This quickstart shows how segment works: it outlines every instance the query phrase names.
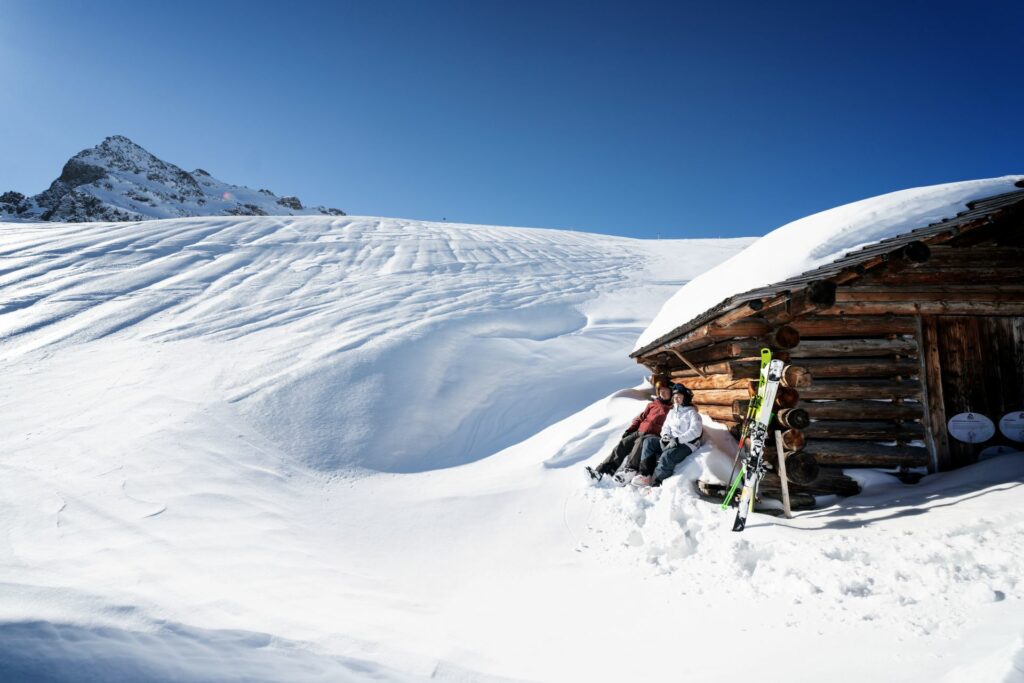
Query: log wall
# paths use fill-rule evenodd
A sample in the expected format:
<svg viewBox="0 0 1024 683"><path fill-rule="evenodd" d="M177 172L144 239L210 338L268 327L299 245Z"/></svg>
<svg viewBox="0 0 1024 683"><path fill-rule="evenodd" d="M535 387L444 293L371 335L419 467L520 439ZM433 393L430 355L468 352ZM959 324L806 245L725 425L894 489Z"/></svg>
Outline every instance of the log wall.
<svg viewBox="0 0 1024 683"><path fill-rule="evenodd" d="M969 451L950 443L945 427L947 409L956 403L948 394L965 392L944 374L939 349L955 346L944 330L1024 329L1024 224L1019 215L917 250L913 257L885 257L869 270L836 279L841 282L812 305L806 293L793 296L787 304L730 311L724 325L708 324L681 337L671 354L660 350L641 360L663 378L684 384L694 391L694 404L700 412L729 426L737 435L755 388L760 348L766 346L789 363L776 408L793 408L780 414L787 453L797 449L821 466L824 478L796 490L805 493L856 493L856 485L837 468L872 467L904 471L921 468L933 471L963 464L971 458ZM1001 365L1021 369L1016 388L1004 391L1003 409L1024 409L1011 403L1024 400L1024 359L1003 358ZM778 458L775 443L766 452L770 462ZM959 320L995 320L990 323L957 324Z"/></svg>

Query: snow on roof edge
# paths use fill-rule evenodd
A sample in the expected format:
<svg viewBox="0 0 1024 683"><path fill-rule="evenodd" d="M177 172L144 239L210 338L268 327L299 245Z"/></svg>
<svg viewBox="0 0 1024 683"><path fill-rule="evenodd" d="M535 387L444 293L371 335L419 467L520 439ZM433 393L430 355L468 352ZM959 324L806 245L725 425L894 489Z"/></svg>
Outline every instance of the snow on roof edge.
<svg viewBox="0 0 1024 683"><path fill-rule="evenodd" d="M951 218L966 209L968 203L1014 190L1024 178L1021 174L928 186L897 191L849 203L793 221L770 232L742 252L688 282L666 302L652 323L639 337L631 353L635 353L737 295L800 275L842 258L847 253L904 233Z"/></svg>

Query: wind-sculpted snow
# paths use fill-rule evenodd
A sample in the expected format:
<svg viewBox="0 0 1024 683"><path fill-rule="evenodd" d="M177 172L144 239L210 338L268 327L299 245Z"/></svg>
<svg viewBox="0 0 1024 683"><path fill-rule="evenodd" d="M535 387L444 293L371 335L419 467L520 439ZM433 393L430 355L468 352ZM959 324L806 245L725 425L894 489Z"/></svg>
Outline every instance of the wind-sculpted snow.
<svg viewBox="0 0 1024 683"><path fill-rule="evenodd" d="M859 473L866 493L784 521L756 514L743 535L731 533L731 515L694 496L693 478L727 478L735 443L724 430L706 425L706 445L660 488L649 493L592 483L581 469L602 459L650 395L626 352L665 297L746 242L638 241L558 231L490 228L349 217L180 219L130 224L0 225L0 680L93 681L531 681L720 680L741 647L763 679L807 683L836 678L895 681L1019 681L1024 561L1023 467L1018 453L907 487L886 473Z"/></svg>
<svg viewBox="0 0 1024 683"><path fill-rule="evenodd" d="M622 352L660 300L655 273L678 283L746 245L747 240L650 242L561 231L465 226L363 218L258 218L184 219L141 223L5 226L0 244L0 356L11 361L32 353L105 340L136 340L156 348L169 343L199 342L222 397L302 461L327 470L350 464L395 472L444 467L482 457L517 442L615 388L636 383L643 374ZM648 301L626 302L611 320L599 308L606 295L635 293L649 288Z"/></svg>

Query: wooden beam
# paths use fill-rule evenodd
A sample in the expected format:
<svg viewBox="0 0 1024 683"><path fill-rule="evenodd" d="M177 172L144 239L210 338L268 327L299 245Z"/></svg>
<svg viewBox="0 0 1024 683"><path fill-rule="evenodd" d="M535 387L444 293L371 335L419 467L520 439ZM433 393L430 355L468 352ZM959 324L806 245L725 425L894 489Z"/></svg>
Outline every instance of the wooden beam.
<svg viewBox="0 0 1024 683"><path fill-rule="evenodd" d="M810 454L818 464L825 466L894 468L899 467L927 467L930 462L930 454L927 448L911 446L887 446L865 441L852 441L816 439L808 441L802 451ZM775 457L774 448L768 455Z"/></svg>
<svg viewBox="0 0 1024 683"><path fill-rule="evenodd" d="M758 379L760 372L760 361L723 361L706 365L700 368L706 376L716 375L730 380L747 379ZM782 385L797 388L811 385L812 373L802 366L786 365L783 372ZM695 377L698 372L694 370L675 370L670 372L671 377L681 380L685 384L686 378Z"/></svg>
<svg viewBox="0 0 1024 683"><path fill-rule="evenodd" d="M702 377L707 375L702 371L676 349L675 348L671 348L668 350L677 357L687 366L692 370Z"/></svg>
<svg viewBox="0 0 1024 683"><path fill-rule="evenodd" d="M747 379L733 379L727 375L719 374L703 377L692 377L679 379L679 382L691 390L720 389L729 389L733 390L744 389L748 389L751 381Z"/></svg>
<svg viewBox="0 0 1024 683"><path fill-rule="evenodd" d="M806 340L790 352L793 359L802 358L872 357L896 355L911 356L916 356L918 348L916 340L912 338L901 338L899 339L842 339Z"/></svg>
<svg viewBox="0 0 1024 683"><path fill-rule="evenodd" d="M814 377L819 380L834 378L864 378L906 376L915 375L919 370L919 362L915 360L899 360L878 358L870 360L844 359L804 359L799 362Z"/></svg>
<svg viewBox="0 0 1024 683"><path fill-rule="evenodd" d="M807 316L793 321L792 325L798 329L802 339L810 337L855 337L912 334L916 332L915 318L907 316Z"/></svg>
<svg viewBox="0 0 1024 683"><path fill-rule="evenodd" d="M786 466L786 453L784 449L777 461L780 478L783 505L784 513L787 518L791 518L792 514ZM775 432L776 438L776 444L780 445L784 443L783 433L777 429Z"/></svg>
<svg viewBox="0 0 1024 683"><path fill-rule="evenodd" d="M924 429L922 425L916 422L906 423L875 421L820 420L812 422L804 431L808 440L821 439L842 439L885 440L912 440L924 438Z"/></svg>
<svg viewBox="0 0 1024 683"><path fill-rule="evenodd" d="M675 348L682 352L695 348L713 343L719 340L748 337L758 337L768 334L771 330L771 326L763 318L747 318L729 326L721 326L714 322L700 326L676 339L658 346L642 355L644 359L650 358L660 353L668 351L669 347Z"/></svg>
<svg viewBox="0 0 1024 683"><path fill-rule="evenodd" d="M737 400L748 400L753 394L747 389L708 389L706 390L693 390L693 403L703 405L718 405L731 407L733 402Z"/></svg>
<svg viewBox="0 0 1024 683"><path fill-rule="evenodd" d="M937 320L931 316L919 316L918 321L920 328L920 341L923 351L920 358L922 383L924 390L924 402L927 409L927 418L924 422L927 426L926 434L931 451L932 461L929 468L931 472L942 471L949 468L951 458L947 433L945 404L942 383L942 371L938 339Z"/></svg>
<svg viewBox="0 0 1024 683"><path fill-rule="evenodd" d="M698 405L694 404L699 413L706 415L716 421L729 422L734 422L735 418L733 415L731 406L713 405Z"/></svg>
<svg viewBox="0 0 1024 683"><path fill-rule="evenodd" d="M821 402L802 401L799 408L805 410L810 418L816 419L861 420L914 420L921 419L924 414L923 404L917 403L899 403L875 400L841 400Z"/></svg>
<svg viewBox="0 0 1024 683"><path fill-rule="evenodd" d="M951 300L945 301L848 301L837 304L822 313L844 316L879 315L916 315L920 314L937 315L1024 315L1024 302L1015 297L1010 301L1002 301Z"/></svg>
<svg viewBox="0 0 1024 683"><path fill-rule="evenodd" d="M915 288L898 288L890 286L881 291L852 289L838 292L835 307L826 310L841 309L847 304L865 304L873 302L883 302L918 303L931 305L961 302L1024 302L1024 286L996 289L986 285L984 289L968 289L963 287Z"/></svg>
<svg viewBox="0 0 1024 683"><path fill-rule="evenodd" d="M921 383L915 380L906 380L902 381L861 379L857 380L817 380L811 387L801 390L801 398L805 400L816 399L838 400L847 399L886 399L907 398L921 400Z"/></svg>

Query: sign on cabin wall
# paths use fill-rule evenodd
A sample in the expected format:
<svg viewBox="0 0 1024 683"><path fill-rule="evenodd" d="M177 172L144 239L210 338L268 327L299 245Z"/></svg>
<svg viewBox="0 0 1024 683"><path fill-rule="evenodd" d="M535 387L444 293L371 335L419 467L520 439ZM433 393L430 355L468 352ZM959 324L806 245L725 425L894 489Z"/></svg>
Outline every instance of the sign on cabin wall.
<svg viewBox="0 0 1024 683"><path fill-rule="evenodd" d="M1017 411L1008 413L1002 417L999 423L999 427L1002 434L1012 441L1019 442L1024 442L1024 411Z"/></svg>
<svg viewBox="0 0 1024 683"><path fill-rule="evenodd" d="M995 435L995 426L991 419L983 415L976 413L967 412L956 415L948 420L948 430L951 436L961 442L974 444L986 442Z"/></svg>

